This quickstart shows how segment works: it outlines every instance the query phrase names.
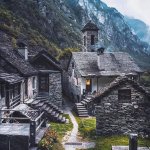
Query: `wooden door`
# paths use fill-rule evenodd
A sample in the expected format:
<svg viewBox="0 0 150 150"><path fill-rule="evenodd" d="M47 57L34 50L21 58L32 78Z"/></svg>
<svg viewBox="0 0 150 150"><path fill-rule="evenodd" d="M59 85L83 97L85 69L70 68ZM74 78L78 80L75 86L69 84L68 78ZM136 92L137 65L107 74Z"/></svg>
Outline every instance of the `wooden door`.
<svg viewBox="0 0 150 150"><path fill-rule="evenodd" d="M49 76L47 75L43 75L39 76L39 92L49 92Z"/></svg>

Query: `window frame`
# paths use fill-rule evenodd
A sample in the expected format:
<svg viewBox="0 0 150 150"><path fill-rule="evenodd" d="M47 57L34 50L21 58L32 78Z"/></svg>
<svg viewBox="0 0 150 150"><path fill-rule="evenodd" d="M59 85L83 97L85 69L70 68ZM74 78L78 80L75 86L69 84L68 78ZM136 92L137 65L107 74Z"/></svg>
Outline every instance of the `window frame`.
<svg viewBox="0 0 150 150"><path fill-rule="evenodd" d="M131 101L131 89L119 89L118 92L118 101L124 103L130 103Z"/></svg>
<svg viewBox="0 0 150 150"><path fill-rule="evenodd" d="M95 35L91 35L91 45L95 45Z"/></svg>

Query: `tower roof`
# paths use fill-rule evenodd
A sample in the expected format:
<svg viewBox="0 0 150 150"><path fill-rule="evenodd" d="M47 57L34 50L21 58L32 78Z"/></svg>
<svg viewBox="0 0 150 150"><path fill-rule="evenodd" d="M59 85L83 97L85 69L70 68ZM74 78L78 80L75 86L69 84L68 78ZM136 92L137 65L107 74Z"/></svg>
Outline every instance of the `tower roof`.
<svg viewBox="0 0 150 150"><path fill-rule="evenodd" d="M88 30L89 31L98 31L99 29L96 24L95 24L91 21L89 21L83 28L81 31L84 32Z"/></svg>

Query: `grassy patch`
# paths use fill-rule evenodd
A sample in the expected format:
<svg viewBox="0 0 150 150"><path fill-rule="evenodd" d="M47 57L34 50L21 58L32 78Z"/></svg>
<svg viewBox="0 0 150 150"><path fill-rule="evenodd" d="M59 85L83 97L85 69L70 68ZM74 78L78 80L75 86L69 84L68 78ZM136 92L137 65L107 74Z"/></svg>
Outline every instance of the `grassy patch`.
<svg viewBox="0 0 150 150"><path fill-rule="evenodd" d="M54 147L53 145L52 150L64 150L64 149L61 143L62 138L65 136L66 132L71 131L73 127L73 125L68 114L64 114L63 116L67 118L68 120L69 118L69 123L67 124L59 123L55 123L51 122L50 124L50 128L55 131L57 132L58 140L58 142L54 144Z"/></svg>
<svg viewBox="0 0 150 150"><path fill-rule="evenodd" d="M109 137L99 137L95 140L96 144L96 147L93 149L90 150L111 150L112 145L113 146L117 146L121 145L126 146L130 143L128 141L128 136L113 136ZM145 146L143 147L147 146L150 146L150 140L148 139L143 139L139 138L138 144L140 145L138 146Z"/></svg>
<svg viewBox="0 0 150 150"><path fill-rule="evenodd" d="M80 118L78 117L74 114L75 117L79 127L79 132L82 137L88 139L92 140L95 136L96 121L95 117L87 118Z"/></svg>
<svg viewBox="0 0 150 150"><path fill-rule="evenodd" d="M51 129L57 131L58 136L59 140L63 140L62 139L65 135L67 131L71 131L73 127L73 125L68 114L63 115L68 119L69 119L69 123L68 124L54 123L50 123L51 127Z"/></svg>
<svg viewBox="0 0 150 150"><path fill-rule="evenodd" d="M96 134L95 130L96 126L96 118L93 117L89 118L81 118L77 117L74 113L74 115L78 123L79 127L79 132L82 137L89 140L90 141L92 141L96 143L96 147L92 149L89 150L111 150L111 146L122 145L126 146L126 145L130 144L128 142L128 136L117 136L101 137L97 137ZM149 146L150 148L150 139L145 139L139 138L138 144L140 145L138 146L145 146L143 147Z"/></svg>

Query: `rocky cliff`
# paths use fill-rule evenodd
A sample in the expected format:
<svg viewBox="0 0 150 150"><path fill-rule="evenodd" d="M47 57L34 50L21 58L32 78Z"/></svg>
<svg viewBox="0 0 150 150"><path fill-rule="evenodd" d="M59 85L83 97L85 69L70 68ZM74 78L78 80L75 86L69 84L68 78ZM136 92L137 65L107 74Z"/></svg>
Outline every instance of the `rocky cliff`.
<svg viewBox="0 0 150 150"><path fill-rule="evenodd" d="M1 26L0 24L1 34L5 33L5 37L9 37L14 46L17 39L22 38L27 40L29 44L36 45L41 45L49 50L53 55L57 56L61 54L63 49L69 48L72 50L81 49L82 39L81 33L80 31L85 23L89 20L91 20L97 24L100 29L99 35L101 43L102 41L108 51L122 51L127 52L134 57L138 64L143 67L149 69L150 65L150 47L146 42L142 42L136 34L133 34L133 30L131 28L128 24L123 15L119 13L116 9L108 7L106 4L99 0L36 0L6 0L1 1L0 10Z"/></svg>

